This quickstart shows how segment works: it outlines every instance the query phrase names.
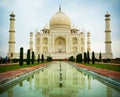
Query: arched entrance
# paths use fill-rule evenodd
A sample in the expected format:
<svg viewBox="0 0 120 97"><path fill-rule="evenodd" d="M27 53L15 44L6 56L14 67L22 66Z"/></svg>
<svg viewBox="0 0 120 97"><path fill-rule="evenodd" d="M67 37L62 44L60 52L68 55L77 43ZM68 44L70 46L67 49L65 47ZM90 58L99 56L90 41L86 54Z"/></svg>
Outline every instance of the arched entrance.
<svg viewBox="0 0 120 97"><path fill-rule="evenodd" d="M62 37L58 37L55 39L55 43L54 47L55 49L55 53L66 53L66 40Z"/></svg>

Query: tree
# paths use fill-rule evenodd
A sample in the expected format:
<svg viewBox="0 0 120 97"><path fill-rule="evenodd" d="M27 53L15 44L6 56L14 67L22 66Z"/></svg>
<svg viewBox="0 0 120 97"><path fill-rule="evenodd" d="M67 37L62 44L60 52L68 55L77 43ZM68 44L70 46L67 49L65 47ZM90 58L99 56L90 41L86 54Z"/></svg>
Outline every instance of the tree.
<svg viewBox="0 0 120 97"><path fill-rule="evenodd" d="M20 48L20 52L19 65L22 66L23 64L23 47Z"/></svg>
<svg viewBox="0 0 120 97"><path fill-rule="evenodd" d="M27 54L27 65L30 65L30 49L28 49Z"/></svg>
<svg viewBox="0 0 120 97"><path fill-rule="evenodd" d="M76 57L76 62L78 62L82 63L82 54L78 54Z"/></svg>
<svg viewBox="0 0 120 97"><path fill-rule="evenodd" d="M70 61L74 62L75 60L76 59L72 56L71 56L67 59Z"/></svg>
<svg viewBox="0 0 120 97"><path fill-rule="evenodd" d="M101 62L102 56L100 51L99 58L100 63Z"/></svg>
<svg viewBox="0 0 120 97"><path fill-rule="evenodd" d="M95 55L93 50L92 55L92 64L95 64Z"/></svg>
<svg viewBox="0 0 120 97"><path fill-rule="evenodd" d="M0 65L2 63L2 59L3 59L0 55Z"/></svg>
<svg viewBox="0 0 120 97"><path fill-rule="evenodd" d="M89 52L89 51L87 51L87 59L88 65L90 61Z"/></svg>
<svg viewBox="0 0 120 97"><path fill-rule="evenodd" d="M85 51L84 53L84 63L86 63L87 59L87 55Z"/></svg>
<svg viewBox="0 0 120 97"><path fill-rule="evenodd" d="M38 64L40 61L40 54L38 54Z"/></svg>
<svg viewBox="0 0 120 97"><path fill-rule="evenodd" d="M47 58L47 62L48 62L52 61L52 57L48 56Z"/></svg>
<svg viewBox="0 0 120 97"><path fill-rule="evenodd" d="M82 63L82 54L80 54L80 63Z"/></svg>
<svg viewBox="0 0 120 97"><path fill-rule="evenodd" d="M34 58L35 54L34 56L34 51L32 51L32 64L34 64L35 56Z"/></svg>
<svg viewBox="0 0 120 97"><path fill-rule="evenodd" d="M44 55L42 53L41 57L41 61L43 64L44 60Z"/></svg>
<svg viewBox="0 0 120 97"><path fill-rule="evenodd" d="M76 62L79 62L79 53L76 57Z"/></svg>

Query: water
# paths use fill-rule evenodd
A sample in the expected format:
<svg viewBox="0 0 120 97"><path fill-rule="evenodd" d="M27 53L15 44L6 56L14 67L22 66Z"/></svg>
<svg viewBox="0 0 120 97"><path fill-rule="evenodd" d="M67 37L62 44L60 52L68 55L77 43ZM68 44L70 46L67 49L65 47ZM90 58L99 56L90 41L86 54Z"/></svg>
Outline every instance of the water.
<svg viewBox="0 0 120 97"><path fill-rule="evenodd" d="M60 62L54 62L54 63L49 66L50 67L43 69L45 70L41 70L33 75L30 76L23 81L16 84L5 91L1 93L0 92L0 97L120 97L120 91L117 91L109 86L102 83L90 76L79 71L78 70L67 63L63 62L61 62L61 66L60 67Z"/></svg>

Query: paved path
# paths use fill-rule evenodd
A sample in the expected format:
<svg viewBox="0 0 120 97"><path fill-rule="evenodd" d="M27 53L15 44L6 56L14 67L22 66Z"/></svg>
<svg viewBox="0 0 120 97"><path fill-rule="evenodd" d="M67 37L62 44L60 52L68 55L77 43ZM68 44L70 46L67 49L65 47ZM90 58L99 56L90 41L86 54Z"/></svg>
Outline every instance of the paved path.
<svg viewBox="0 0 120 97"><path fill-rule="evenodd" d="M81 68L84 68L91 71L95 72L104 76L109 77L115 80L120 81L120 72L113 71L99 68L91 67L93 66L88 66L77 63L72 63Z"/></svg>
<svg viewBox="0 0 120 97"><path fill-rule="evenodd" d="M120 63L109 63L101 62L97 62L95 63L101 64L112 65L120 65Z"/></svg>
<svg viewBox="0 0 120 97"><path fill-rule="evenodd" d="M45 66L49 64L49 63L44 64L46 63L42 64L39 65L26 68L23 68L19 69L6 72L0 73L0 84L5 83L5 82L14 78L17 76L19 76L34 70Z"/></svg>

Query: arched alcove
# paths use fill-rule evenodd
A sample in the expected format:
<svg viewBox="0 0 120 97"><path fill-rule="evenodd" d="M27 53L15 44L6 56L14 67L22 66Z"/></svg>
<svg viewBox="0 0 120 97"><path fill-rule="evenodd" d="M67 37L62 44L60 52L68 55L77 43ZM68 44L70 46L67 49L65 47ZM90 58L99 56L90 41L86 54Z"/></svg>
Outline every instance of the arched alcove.
<svg viewBox="0 0 120 97"><path fill-rule="evenodd" d="M40 44L40 40L41 39L37 38L37 45Z"/></svg>
<svg viewBox="0 0 120 97"><path fill-rule="evenodd" d="M81 45L84 45L84 40L85 39L81 38Z"/></svg>
<svg viewBox="0 0 120 97"><path fill-rule="evenodd" d="M78 52L78 48L77 47L73 47L72 51L73 53L77 53Z"/></svg>
<svg viewBox="0 0 120 97"><path fill-rule="evenodd" d="M46 36L43 40L43 44L48 44L48 38Z"/></svg>
<svg viewBox="0 0 120 97"><path fill-rule="evenodd" d="M57 37L55 40L54 49L55 47L55 52L58 53L65 53L66 51L66 42L65 38L61 37Z"/></svg>
<svg viewBox="0 0 120 97"><path fill-rule="evenodd" d="M76 37L74 37L73 40L73 44L77 44L78 42Z"/></svg>
<svg viewBox="0 0 120 97"><path fill-rule="evenodd" d="M44 46L43 48L43 52L45 55L48 51L48 47Z"/></svg>

